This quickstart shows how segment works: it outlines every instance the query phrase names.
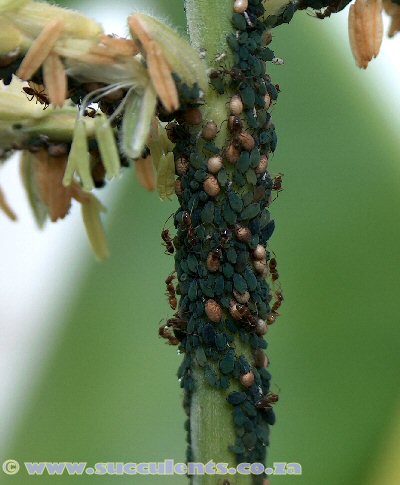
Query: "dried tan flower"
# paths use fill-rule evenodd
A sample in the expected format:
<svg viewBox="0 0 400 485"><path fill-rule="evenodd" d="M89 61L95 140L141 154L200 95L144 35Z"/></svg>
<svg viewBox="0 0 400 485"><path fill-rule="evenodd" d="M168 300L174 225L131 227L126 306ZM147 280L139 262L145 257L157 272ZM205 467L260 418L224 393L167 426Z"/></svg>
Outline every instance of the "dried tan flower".
<svg viewBox="0 0 400 485"><path fill-rule="evenodd" d="M348 25L349 37L351 49L358 67L366 69L370 61L378 55L382 41L383 33L382 6L382 0L356 0L355 4L350 7Z"/></svg>
<svg viewBox="0 0 400 485"><path fill-rule="evenodd" d="M16 74L21 80L29 80L44 62L52 50L55 44L61 35L64 27L64 20L58 18L51 21L46 25L38 36L33 42L30 48L24 58Z"/></svg>
<svg viewBox="0 0 400 485"><path fill-rule="evenodd" d="M152 38L150 33L146 29L142 16L135 15L128 18L129 26L133 34L138 38L142 45L146 55L146 59L150 76L160 100L166 109L171 112L177 110L179 106L179 102L177 90L172 74L172 70L163 54L161 49L157 42Z"/></svg>
<svg viewBox="0 0 400 485"><path fill-rule="evenodd" d="M146 190L151 191L155 191L156 187L156 179L153 162L151 155L147 157L139 159L135 161L135 173L137 178L139 182Z"/></svg>
<svg viewBox="0 0 400 485"><path fill-rule="evenodd" d="M64 66L59 56L54 53L50 53L43 63L43 78L49 98L52 104L57 107L62 107L65 102L67 94L67 78Z"/></svg>

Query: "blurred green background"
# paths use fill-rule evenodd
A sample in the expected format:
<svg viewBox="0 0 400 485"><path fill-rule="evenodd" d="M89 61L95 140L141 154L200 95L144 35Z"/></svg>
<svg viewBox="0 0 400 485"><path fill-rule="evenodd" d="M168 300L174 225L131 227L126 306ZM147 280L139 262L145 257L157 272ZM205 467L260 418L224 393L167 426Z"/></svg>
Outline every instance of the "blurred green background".
<svg viewBox="0 0 400 485"><path fill-rule="evenodd" d="M378 97L393 95L389 92L379 92L368 73L358 71L346 58L350 56L346 39L336 39L326 31L327 21L320 22L302 13L289 25L275 30L273 46L277 56L285 58L285 66L274 66L271 73L283 92L272 113L279 135L278 149L270 167L273 173L284 172L284 190L271 208L278 225L271 245L277 256L285 300L280 319L268 335L271 370L280 392L277 423L272 432L269 461L300 462L304 468L302 477L275 477L272 484L325 485L366 485L384 453L399 408L400 328L399 309L400 219L400 169L398 143ZM168 457L184 462L185 448L180 390L175 374L181 358L157 337L158 321L171 315L164 294L164 278L172 270L173 260L164 254L159 236L164 222L174 209L176 203L163 203L140 188L129 170L114 189L120 193L108 214L108 234L112 256L106 264L95 264L89 253L78 284L80 297L70 302L66 293L68 316L43 376L10 443L7 455L20 461L161 461ZM71 477L74 482L99 483L186 483L183 477ZM165 17L185 30L182 0L146 2L146 9ZM71 479L66 476L29 478L21 474L12 477L0 476L0 482L24 485L31 482L61 483ZM108 2L78 2L95 16L97 7L116 9ZM130 13L130 2L118 2L118 7Z"/></svg>

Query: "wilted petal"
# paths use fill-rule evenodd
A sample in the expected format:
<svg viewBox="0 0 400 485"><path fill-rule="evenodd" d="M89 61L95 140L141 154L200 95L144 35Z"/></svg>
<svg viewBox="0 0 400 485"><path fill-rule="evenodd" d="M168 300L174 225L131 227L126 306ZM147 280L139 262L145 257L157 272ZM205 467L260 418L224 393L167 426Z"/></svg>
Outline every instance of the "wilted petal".
<svg viewBox="0 0 400 485"><path fill-rule="evenodd" d="M103 227L101 222L100 215L101 212L106 212L105 208L97 198L92 194L87 194L88 198L86 202L83 202L81 206L83 222L84 222L88 238L96 258L100 261L109 258L109 250Z"/></svg>
<svg viewBox="0 0 400 485"><path fill-rule="evenodd" d="M148 155L148 157L136 160L135 163L135 173L137 178L139 182L146 190L150 191L154 191L156 188L156 180L154 167L152 157Z"/></svg>
<svg viewBox="0 0 400 485"><path fill-rule="evenodd" d="M383 33L382 6L382 0L356 0L355 4L350 7L348 25L350 44L356 63L361 68L366 68L370 60L378 55L382 41Z"/></svg>
<svg viewBox="0 0 400 485"><path fill-rule="evenodd" d="M44 62L43 67L43 74L44 82L50 100L53 105L61 108L65 103L67 92L67 78L63 63L58 55L51 52Z"/></svg>
<svg viewBox="0 0 400 485"><path fill-rule="evenodd" d="M1 188L0 189L0 208L11 220L15 221L17 220L17 216L8 203L3 192Z"/></svg>

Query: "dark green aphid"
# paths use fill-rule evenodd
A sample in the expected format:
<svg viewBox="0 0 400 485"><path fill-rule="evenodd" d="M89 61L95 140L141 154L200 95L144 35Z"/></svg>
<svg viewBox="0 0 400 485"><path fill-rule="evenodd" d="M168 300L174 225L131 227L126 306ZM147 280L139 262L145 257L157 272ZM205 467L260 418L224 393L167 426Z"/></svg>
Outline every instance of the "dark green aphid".
<svg viewBox="0 0 400 485"><path fill-rule="evenodd" d="M244 413L249 417L253 417L257 416L257 410L254 404L249 401L245 401L242 405L241 407Z"/></svg>
<svg viewBox="0 0 400 485"><path fill-rule="evenodd" d="M242 294L246 292L248 288L247 284L245 280L240 274L236 273L233 276L233 283L234 287L238 292Z"/></svg>
<svg viewBox="0 0 400 485"><path fill-rule="evenodd" d="M267 210L265 210L261 212L260 221L260 229L261 229L265 228L270 221L271 220L269 211Z"/></svg>
<svg viewBox="0 0 400 485"><path fill-rule="evenodd" d="M249 432L244 435L242 439L243 441L243 443L246 448L250 448L254 447L257 441L257 437L255 432Z"/></svg>
<svg viewBox="0 0 400 485"><path fill-rule="evenodd" d="M240 172L244 173L249 169L250 165L250 156L249 152L245 151L244 150L241 154L236 166L237 166L237 169L241 171Z"/></svg>
<svg viewBox="0 0 400 485"><path fill-rule="evenodd" d="M191 272L196 273L198 268L198 261L196 257L192 254L188 254L187 259L187 264L188 268Z"/></svg>
<svg viewBox="0 0 400 485"><path fill-rule="evenodd" d="M205 160L201 155L196 152L192 152L190 155L190 163L195 169L199 169L205 166Z"/></svg>
<svg viewBox="0 0 400 485"><path fill-rule="evenodd" d="M234 420L235 425L239 427L243 425L245 420L245 416L240 407L238 406L236 407L235 407L233 412Z"/></svg>
<svg viewBox="0 0 400 485"><path fill-rule="evenodd" d="M233 210L231 208L228 202L229 201L225 201L222 211L223 217L227 224L229 225L233 225L235 224L237 220L237 216Z"/></svg>
<svg viewBox="0 0 400 485"><path fill-rule="evenodd" d="M244 427L236 427L235 431L237 436L242 437L245 433L246 431Z"/></svg>
<svg viewBox="0 0 400 485"><path fill-rule="evenodd" d="M228 395L227 400L229 403L235 406L236 406L244 402L247 398L247 394L244 392L232 392L232 393Z"/></svg>
<svg viewBox="0 0 400 485"><path fill-rule="evenodd" d="M242 187L246 185L246 180L244 176L238 171L235 171L233 175L233 182L240 187Z"/></svg>
<svg viewBox="0 0 400 485"><path fill-rule="evenodd" d="M255 115L253 110L249 110L245 112L246 120L248 124L249 127L255 129L259 127L259 122L257 116Z"/></svg>
<svg viewBox="0 0 400 485"><path fill-rule="evenodd" d="M219 77L212 77L211 75L210 79L210 83L211 85L218 94L223 95L225 92L225 85L223 79L222 79Z"/></svg>
<svg viewBox="0 0 400 485"><path fill-rule="evenodd" d="M265 144L270 143L270 142L272 139L272 137L269 131L264 131L260 133L259 138L259 143L261 144Z"/></svg>
<svg viewBox="0 0 400 485"><path fill-rule="evenodd" d="M218 383L218 380L216 372L209 366L206 366L205 369L205 378L208 384L213 387L217 387Z"/></svg>
<svg viewBox="0 0 400 485"><path fill-rule="evenodd" d="M212 142L206 142L205 144L204 142L203 149L204 149L212 153L213 154L217 154L220 152L220 148L219 148Z"/></svg>
<svg viewBox="0 0 400 485"><path fill-rule="evenodd" d="M225 263L223 266L223 273L225 277L225 278L229 279L232 278L232 277L234 273L234 269L232 265L228 263Z"/></svg>
<svg viewBox="0 0 400 485"><path fill-rule="evenodd" d="M201 183L204 182L207 177L208 173L203 169L200 169L195 172L194 177L197 181ZM194 209L198 206L197 205L193 206L189 201L189 207L193 207L191 208ZM198 195L197 198L198 200Z"/></svg>
<svg viewBox="0 0 400 485"><path fill-rule="evenodd" d="M231 207L235 212L239 213L242 211L243 207L243 203L241 198L239 195L232 191L228 192L228 197L229 203Z"/></svg>
<svg viewBox="0 0 400 485"><path fill-rule="evenodd" d="M238 51L239 49L239 44L238 40L235 35L235 34L232 33L227 36L227 43L230 48L234 51Z"/></svg>
<svg viewBox="0 0 400 485"><path fill-rule="evenodd" d="M248 60L250 54L247 48L243 44L239 49L239 56L241 60Z"/></svg>
<svg viewBox="0 0 400 485"><path fill-rule="evenodd" d="M222 275L218 275L215 280L214 287L214 292L216 296L221 296L224 292L225 281L223 276Z"/></svg>
<svg viewBox="0 0 400 485"><path fill-rule="evenodd" d="M214 290L209 281L203 279L199 281L200 288L204 296L211 298L214 297Z"/></svg>
<svg viewBox="0 0 400 485"><path fill-rule="evenodd" d="M249 291L255 291L257 287L257 279L253 271L248 267L244 272L244 277Z"/></svg>
<svg viewBox="0 0 400 485"><path fill-rule="evenodd" d="M251 168L248 169L246 173L246 179L248 183L252 185L256 185L257 181L257 176L255 171Z"/></svg>
<svg viewBox="0 0 400 485"><path fill-rule="evenodd" d="M213 222L214 218L214 205L212 202L208 202L204 207L201 212L201 219L203 223L206 223L210 224Z"/></svg>
<svg viewBox="0 0 400 485"><path fill-rule="evenodd" d="M241 32L238 38L238 43L242 45L246 43L248 39L248 33L245 31L243 32ZM245 30L246 30L247 29L242 29ZM242 18L244 18L243 16Z"/></svg>
<svg viewBox="0 0 400 485"><path fill-rule="evenodd" d="M208 345L213 345L215 341L216 335L216 333L213 325L207 323L204 327L202 332L202 336L205 344Z"/></svg>
<svg viewBox="0 0 400 485"><path fill-rule="evenodd" d="M272 60L275 56L274 52L269 48L267 47L265 47L261 49L260 54L261 59L266 62L268 61L272 61Z"/></svg>
<svg viewBox="0 0 400 485"><path fill-rule="evenodd" d="M263 444L264 446L269 444L269 428L266 426L262 424L261 424L256 427L255 431L258 438Z"/></svg>
<svg viewBox="0 0 400 485"><path fill-rule="evenodd" d="M233 371L235 362L235 356L234 351L228 351L226 355L220 360L219 367L222 373L225 374L229 374Z"/></svg>
<svg viewBox="0 0 400 485"><path fill-rule="evenodd" d="M195 351L195 358L199 366L203 367L204 366L207 364L207 358L205 354L204 350L202 346L198 346Z"/></svg>
<svg viewBox="0 0 400 485"><path fill-rule="evenodd" d="M245 88L240 91L240 93L242 101L246 108L252 108L254 107L255 99L255 94L254 90L251 86L247 85Z"/></svg>
<svg viewBox="0 0 400 485"><path fill-rule="evenodd" d="M229 248L226 252L226 258L230 263L235 264L237 260L237 254L234 248Z"/></svg>
<svg viewBox="0 0 400 485"><path fill-rule="evenodd" d="M228 389L230 384L229 378L227 376L223 376L220 378L219 387L222 389Z"/></svg>
<svg viewBox="0 0 400 485"><path fill-rule="evenodd" d="M256 148L252 150L249 155L250 167L252 168L256 168L258 165L260 161L261 157L259 150Z"/></svg>
<svg viewBox="0 0 400 485"><path fill-rule="evenodd" d="M223 333L218 333L215 338L215 344L216 348L220 351L222 351L226 350L227 344L227 338L225 334Z"/></svg>
<svg viewBox="0 0 400 485"><path fill-rule="evenodd" d="M191 301L195 301L197 299L198 291L198 286L196 280L192 280L189 287L188 292L188 296Z"/></svg>
<svg viewBox="0 0 400 485"><path fill-rule="evenodd" d="M252 203L243 210L241 214L241 219L243 220L247 220L252 219L257 216L260 212L261 208L259 203Z"/></svg>
<svg viewBox="0 0 400 485"><path fill-rule="evenodd" d="M236 445L231 445L229 446L229 450L233 453L237 455L240 455L246 452L244 445L243 447L243 444L234 444ZM238 461L242 462L242 460L240 460Z"/></svg>
<svg viewBox="0 0 400 485"><path fill-rule="evenodd" d="M228 175L225 169L223 168L218 172L217 179L218 181L221 186L225 186L227 184L228 180Z"/></svg>
<svg viewBox="0 0 400 485"><path fill-rule="evenodd" d="M245 31L247 28L247 24L245 19L243 15L236 13L234 13L232 17L232 23L235 28L241 31Z"/></svg>
<svg viewBox="0 0 400 485"><path fill-rule="evenodd" d="M243 195L242 199L244 206L245 207L247 207L251 202L252 204L253 200L254 197L252 192L247 192Z"/></svg>

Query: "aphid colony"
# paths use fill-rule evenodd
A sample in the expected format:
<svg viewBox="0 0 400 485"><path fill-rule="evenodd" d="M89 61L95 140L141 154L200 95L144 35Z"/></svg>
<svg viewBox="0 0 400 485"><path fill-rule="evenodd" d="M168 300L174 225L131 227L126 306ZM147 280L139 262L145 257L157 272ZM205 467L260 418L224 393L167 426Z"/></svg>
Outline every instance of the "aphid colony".
<svg viewBox="0 0 400 485"><path fill-rule="evenodd" d="M180 296L176 314L161 327L159 333L172 345L176 345L184 356L178 374L184 393L184 407L187 417L188 462L194 460L190 442L190 406L192 393L196 388L193 369L203 369L205 381L211 386L221 390L221 397L231 403L236 432L236 441L229 446L239 462L264 462L269 438L269 426L275 422L273 407L279 397L270 391L269 361L264 351L268 345L263 337L269 326L276 321L283 300L276 259L267 248L267 242L273 233L275 225L268 211L272 193L282 191L282 173L272 179L267 170L269 160L277 145L276 133L268 110L279 93L266 71L266 62L276 58L268 46L271 40L261 19L265 11L260 0L235 0L232 21L236 31L226 39L234 58L234 66L221 66L226 57L219 55L210 77L211 86L219 93L230 93L226 125L218 126L213 120L203 119L198 98L193 90L180 99L182 108L173 119L166 117L168 138L175 144L174 152L177 194L181 206L174 215L176 234L173 238L169 229L163 229L162 238L168 254L175 253L176 281L171 274L166 280L168 300L173 309L176 294ZM227 140L223 147L217 142L219 130L227 129ZM250 351L245 355L235 350L239 340Z"/></svg>

